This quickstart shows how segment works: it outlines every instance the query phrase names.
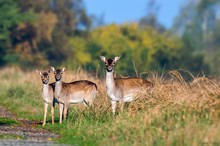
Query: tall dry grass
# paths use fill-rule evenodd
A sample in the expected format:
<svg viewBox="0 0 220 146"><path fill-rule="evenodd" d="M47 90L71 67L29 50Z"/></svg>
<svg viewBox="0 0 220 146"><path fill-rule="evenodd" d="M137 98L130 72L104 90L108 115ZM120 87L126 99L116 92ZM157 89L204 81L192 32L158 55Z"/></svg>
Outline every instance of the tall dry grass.
<svg viewBox="0 0 220 146"><path fill-rule="evenodd" d="M62 125L51 126L50 123L47 128L56 132L60 132L62 136L61 141L65 143L73 143L97 145L186 145L194 145L215 144L220 145L220 84L219 80L215 78L199 77L192 77L191 81L186 81L179 71L171 71L167 74L151 73L147 79L154 83L153 89L147 92L129 104L125 109L123 113L120 113L116 116L112 116L111 112L110 103L106 93L104 79L95 77L91 74L80 69L73 71L67 71L63 76L63 81L68 82L84 79L90 80L94 82L98 85L98 95L93 109L87 109L82 105L72 105L68 121ZM1 102L0 104L10 108L20 116L24 118L29 118L37 120L42 120L43 114L43 103L41 97L41 88L42 84L40 78L34 71L28 72L23 71L17 68L5 68L0 70L0 77L1 81L0 85L1 91L0 96ZM52 73L50 77L50 82L54 82L54 77ZM58 118L58 114L55 116ZM74 140L72 137L76 137Z"/></svg>
<svg viewBox="0 0 220 146"><path fill-rule="evenodd" d="M174 70L169 72L170 77L164 77L164 75L160 75L153 73L151 76L149 80L153 81L154 83L154 87L152 93L149 95L144 96L143 98L147 98L148 99L144 100L144 103L142 97L141 99L137 99L137 101L141 102L142 106L146 104L156 105L157 110L167 106L177 106L175 105L185 106L190 109L193 109L200 110L208 108L209 109L217 110L216 106L219 106L220 98L220 80L216 79L212 79L205 77L193 77L191 81L187 82L185 81L183 76L178 71ZM138 103L134 103L138 108L141 106L136 104Z"/></svg>

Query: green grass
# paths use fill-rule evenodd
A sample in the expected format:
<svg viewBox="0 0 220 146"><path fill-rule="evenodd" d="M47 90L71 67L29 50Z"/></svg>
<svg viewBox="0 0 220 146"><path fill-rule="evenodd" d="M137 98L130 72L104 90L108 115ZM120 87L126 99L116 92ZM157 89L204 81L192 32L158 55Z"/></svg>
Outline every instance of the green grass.
<svg viewBox="0 0 220 146"><path fill-rule="evenodd" d="M18 117L24 117L28 116L29 119L36 119L36 117L39 121L42 114L39 112L43 111L41 102L37 98L36 100L36 95L39 95L39 92L35 90L36 89L32 86L25 86L17 85L13 85L4 91L7 91L1 94L0 93L0 97L2 100L1 106L2 105L6 107L13 112L17 114ZM36 110L40 110L40 111L33 115L33 111ZM30 88L30 92L26 92L26 88L27 89ZM5 98L6 97L8 98ZM18 111L20 112L17 112Z"/></svg>
<svg viewBox="0 0 220 146"><path fill-rule="evenodd" d="M13 119L0 117L0 125L17 125L20 123L14 120Z"/></svg>
<svg viewBox="0 0 220 146"><path fill-rule="evenodd" d="M94 110L85 109L75 105L71 105L67 121L61 124L58 123L59 119L57 105L55 111L55 125L51 124L50 110L48 110L48 114L47 123L45 127L38 126L38 128L44 128L60 135L60 138L56 139L59 143L78 145L104 145L109 146L114 145L153 145L157 146L168 145L178 146L185 145L205 145L209 144L214 145L220 145L220 101L218 93L210 94L206 91L202 91L200 88L184 89L179 92L179 86L177 91L169 91L167 87L161 92L157 92L143 101L134 101L123 113L113 116L108 106L110 104L101 100L101 105L97 105ZM43 102L41 98L41 82L31 82L25 83L18 80L14 85L10 83L6 84L0 83L1 90L0 95L1 104L13 112L18 114L16 116L34 120L43 120ZM190 97L195 96L191 102L187 102L191 98L181 98L189 92ZM180 96L181 101L171 97L176 95ZM99 95L98 100L106 98L104 95ZM204 98L200 92L208 95L208 98ZM10 77L7 77L6 81L11 82ZM167 92L172 92L171 96ZM175 85L172 85L172 90Z"/></svg>
<svg viewBox="0 0 220 146"><path fill-rule="evenodd" d="M19 135L9 134L8 134L0 134L0 139L23 139L25 138Z"/></svg>
<svg viewBox="0 0 220 146"><path fill-rule="evenodd" d="M149 145L191 145L198 144L201 142L205 142L204 136L207 135L212 134L212 131L208 131L210 127L215 127L213 130L219 134L220 127L218 123L210 118L210 113L207 111L197 112L199 111L186 111L185 109L178 111L173 111L173 109L170 109L156 116L149 113L151 117L150 121L144 118L146 113L142 112L138 113L132 117L128 117L127 113L113 117L107 114L105 117L106 121L103 121L96 116L89 116L87 111L80 112L81 116L75 119L76 112L71 112L68 120L62 125L56 124L53 126L48 124L45 128L58 133L62 136L58 141L62 143L82 145ZM218 142L219 138L217 137L212 137L214 142Z"/></svg>

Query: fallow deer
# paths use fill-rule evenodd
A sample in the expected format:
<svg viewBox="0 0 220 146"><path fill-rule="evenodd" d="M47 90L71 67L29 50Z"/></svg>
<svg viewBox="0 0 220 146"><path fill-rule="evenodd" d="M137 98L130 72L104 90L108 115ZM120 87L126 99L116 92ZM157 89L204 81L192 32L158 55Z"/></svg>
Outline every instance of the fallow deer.
<svg viewBox="0 0 220 146"><path fill-rule="evenodd" d="M107 94L109 97L111 101L111 103L113 115L115 115L117 103L118 101L121 105L121 110L123 110L123 106L124 102L130 102L134 99L141 93L145 92L145 91L153 86L153 84L149 81L145 79L136 77L137 78L114 78L114 66L116 62L121 58L119 57L115 57L112 59L107 59L103 56L100 56L101 60L105 63L106 69L106 82Z"/></svg>
<svg viewBox="0 0 220 146"><path fill-rule="evenodd" d="M62 123L62 114L64 111L64 120L66 119L67 111L70 104L74 104L83 103L86 107L87 105L92 106L95 98L96 98L97 89L97 85L94 83L90 81L86 80L81 80L68 83L62 82L62 76L64 72L65 72L67 67L63 67L62 69L56 69L53 67L51 67L51 69L54 73L56 82L55 85L55 97L58 101L60 106L60 123Z"/></svg>
<svg viewBox="0 0 220 146"><path fill-rule="evenodd" d="M43 127L46 123L46 120L48 105L51 104L51 112L52 120L52 124L54 124L54 108L56 101L54 98L54 92L55 86L55 82L50 84L48 84L49 82L49 78L50 70L46 71L48 72L43 72L36 70L36 73L41 76L41 79L43 84L42 91L42 95L44 103L44 114L43 125L42 123Z"/></svg>

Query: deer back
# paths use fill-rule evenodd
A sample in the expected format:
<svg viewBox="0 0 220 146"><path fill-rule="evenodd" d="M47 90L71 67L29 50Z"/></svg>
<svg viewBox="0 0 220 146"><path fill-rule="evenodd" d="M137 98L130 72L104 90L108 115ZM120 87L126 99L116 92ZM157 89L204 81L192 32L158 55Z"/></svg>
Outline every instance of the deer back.
<svg viewBox="0 0 220 146"><path fill-rule="evenodd" d="M84 80L79 80L81 81L77 81L68 83L62 82L62 89L59 97L61 102L68 103L78 103L84 101L84 99L85 99L89 98L94 97L90 95L93 94L97 92L97 88L96 84L90 81Z"/></svg>
<svg viewBox="0 0 220 146"><path fill-rule="evenodd" d="M115 81L116 90L120 90L123 94L125 96L127 94L133 93L146 91L148 89L154 85L149 81L145 79L141 78L116 78Z"/></svg>

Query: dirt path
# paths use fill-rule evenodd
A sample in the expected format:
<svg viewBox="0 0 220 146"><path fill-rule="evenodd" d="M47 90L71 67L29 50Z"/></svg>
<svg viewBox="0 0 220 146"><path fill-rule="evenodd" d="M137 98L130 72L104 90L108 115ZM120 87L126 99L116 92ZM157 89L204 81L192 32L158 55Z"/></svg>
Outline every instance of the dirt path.
<svg viewBox="0 0 220 146"><path fill-rule="evenodd" d="M0 145L55 145L55 142L51 141L51 139L56 138L59 136L48 131L43 129L40 129L34 128L38 125L42 123L35 121L31 121L23 119L20 119L13 114L9 111L5 109L6 108L0 106L0 117L13 119L22 124L18 125L8 125L4 123L0 123L0 134L4 134L17 135L21 137L22 137L22 139L4 140L6 139L0 140Z"/></svg>

